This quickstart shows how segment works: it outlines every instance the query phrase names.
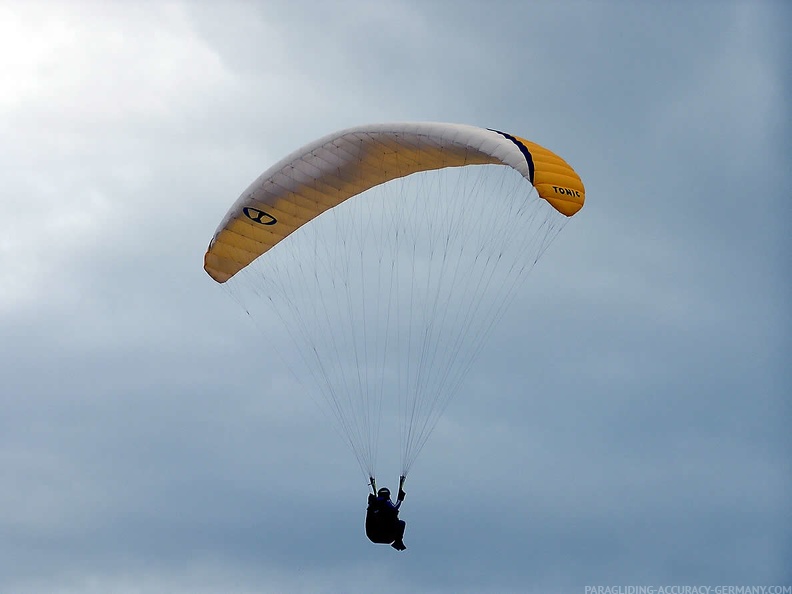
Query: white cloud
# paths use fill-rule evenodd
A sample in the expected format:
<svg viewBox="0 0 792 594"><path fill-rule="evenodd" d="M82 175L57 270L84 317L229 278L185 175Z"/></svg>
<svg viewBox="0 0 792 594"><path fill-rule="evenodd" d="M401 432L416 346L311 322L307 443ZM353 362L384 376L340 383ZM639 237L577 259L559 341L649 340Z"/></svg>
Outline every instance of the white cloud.
<svg viewBox="0 0 792 594"><path fill-rule="evenodd" d="M56 125L63 131L82 123L104 126L153 117L172 117L191 105L205 93L217 92L218 86L232 83L219 58L192 30L184 12L178 4L153 3L137 6L124 4L88 3L42 4L33 2L4 8L2 22L5 84L0 95L0 103L6 113L24 110L40 125Z"/></svg>
<svg viewBox="0 0 792 594"><path fill-rule="evenodd" d="M152 175L149 143L139 141L141 133L160 125L171 131L181 115L203 104L205 94L218 95L234 83L212 50L193 34L179 5L149 5L129 10L126 5L94 3L32 3L0 6L0 38L3 44L0 74L4 81L0 93L0 155L5 163L3 197L0 207L0 254L5 264L0 275L0 307L7 310L31 299L37 292L56 293L64 285L63 272L78 246L87 245L95 249L111 231L118 212L118 189L127 194L146 186Z"/></svg>

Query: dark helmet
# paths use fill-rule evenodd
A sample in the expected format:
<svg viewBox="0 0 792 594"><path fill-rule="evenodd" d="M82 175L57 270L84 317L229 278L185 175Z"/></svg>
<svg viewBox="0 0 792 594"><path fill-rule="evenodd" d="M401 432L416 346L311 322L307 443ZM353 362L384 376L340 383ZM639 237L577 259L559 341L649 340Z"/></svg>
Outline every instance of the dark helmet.
<svg viewBox="0 0 792 594"><path fill-rule="evenodd" d="M378 490L377 496L378 494L378 497L386 499L390 499L390 494L391 496L389 489L385 487L383 487Z"/></svg>

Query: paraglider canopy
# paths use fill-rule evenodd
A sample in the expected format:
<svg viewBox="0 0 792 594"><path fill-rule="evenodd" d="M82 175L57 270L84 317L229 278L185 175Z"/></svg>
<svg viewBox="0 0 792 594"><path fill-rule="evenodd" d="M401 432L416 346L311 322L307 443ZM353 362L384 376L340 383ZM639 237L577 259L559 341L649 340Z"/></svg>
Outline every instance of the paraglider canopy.
<svg viewBox="0 0 792 594"><path fill-rule="evenodd" d="M579 176L561 157L537 144L513 135L466 125L439 123L372 124L329 135L294 152L262 174L242 195L226 214L206 251L204 268L217 282L224 282L297 229L327 210L356 195L377 185L418 172L466 165L501 164L516 169L535 187L540 196L562 214L572 216L582 208L586 193Z"/></svg>
<svg viewBox="0 0 792 594"><path fill-rule="evenodd" d="M458 393L494 324L502 317L519 284L571 217L583 207L586 192L580 178L563 158L536 143L508 133L468 125L424 122L375 124L342 130L304 146L269 168L245 190L221 220L204 256L204 269L256 318L280 321L302 357L295 376L315 392L353 452L373 489L383 410L397 402L402 482L454 394Z"/></svg>

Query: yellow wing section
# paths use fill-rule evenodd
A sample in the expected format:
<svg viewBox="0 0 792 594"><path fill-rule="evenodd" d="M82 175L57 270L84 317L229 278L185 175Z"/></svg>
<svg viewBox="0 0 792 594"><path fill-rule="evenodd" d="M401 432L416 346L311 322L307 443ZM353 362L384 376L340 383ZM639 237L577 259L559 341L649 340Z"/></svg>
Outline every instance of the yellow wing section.
<svg viewBox="0 0 792 594"><path fill-rule="evenodd" d="M566 161L551 151L537 144L515 136L516 141L522 143L531 155L534 163L534 173L532 182L539 195L546 200L557 210L567 216L573 216L583 207L585 199L585 190L581 178Z"/></svg>

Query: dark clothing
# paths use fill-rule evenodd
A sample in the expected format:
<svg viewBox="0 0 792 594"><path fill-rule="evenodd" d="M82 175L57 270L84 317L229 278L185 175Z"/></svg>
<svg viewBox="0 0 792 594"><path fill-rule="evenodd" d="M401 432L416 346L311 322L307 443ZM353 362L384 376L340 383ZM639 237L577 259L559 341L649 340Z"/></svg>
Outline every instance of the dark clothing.
<svg viewBox="0 0 792 594"><path fill-rule="evenodd" d="M401 501L395 504L388 498L379 498L371 493L368 497L368 503L365 526L367 537L373 542L379 544L393 544L395 548L404 547L402 540L406 526L404 521L398 519L399 509Z"/></svg>

